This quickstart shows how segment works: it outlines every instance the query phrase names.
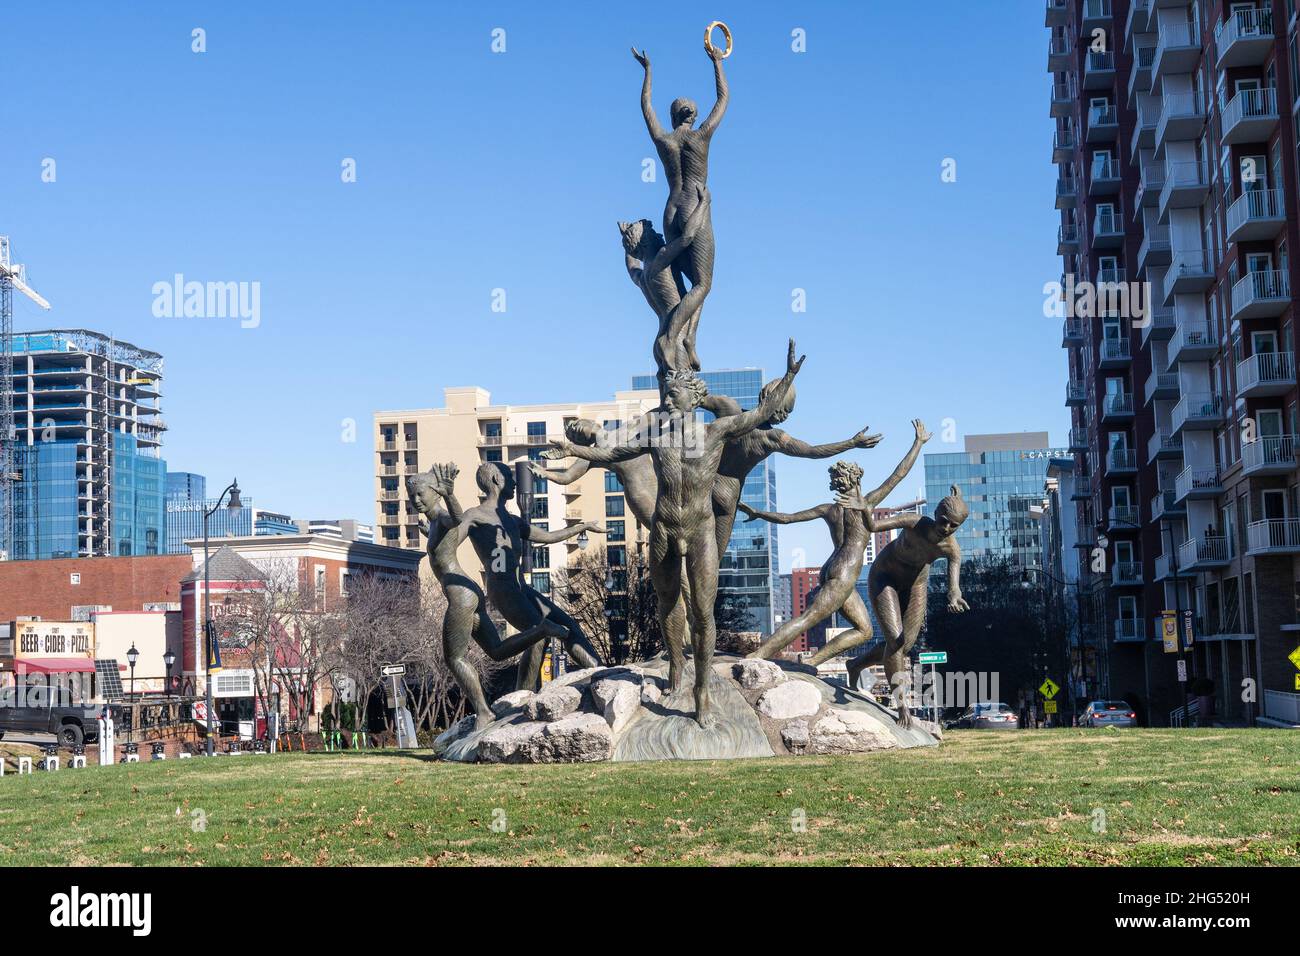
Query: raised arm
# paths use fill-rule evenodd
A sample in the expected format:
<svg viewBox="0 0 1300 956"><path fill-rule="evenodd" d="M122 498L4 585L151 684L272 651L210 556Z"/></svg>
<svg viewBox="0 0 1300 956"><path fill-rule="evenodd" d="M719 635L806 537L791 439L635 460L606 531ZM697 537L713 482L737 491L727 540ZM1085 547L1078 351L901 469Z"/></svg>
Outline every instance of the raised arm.
<svg viewBox="0 0 1300 956"><path fill-rule="evenodd" d="M605 530L601 525L591 522L581 522L575 525L571 525L559 531L550 531L537 528L524 521L520 537L534 544L555 544L576 536L585 531L603 534Z"/></svg>
<svg viewBox="0 0 1300 956"><path fill-rule="evenodd" d="M722 52L714 48L708 52L714 64L716 97L714 106L709 115L699 127L707 137L711 137L723 118L729 101L729 91L722 65ZM647 64L647 90L649 81Z"/></svg>
<svg viewBox="0 0 1300 956"><path fill-rule="evenodd" d="M816 459L831 457L855 448L872 448L883 438L882 434L870 435L865 428L854 436L843 441L819 445L810 445L777 428L773 430L779 451L789 456Z"/></svg>
<svg viewBox="0 0 1300 956"><path fill-rule="evenodd" d="M712 413L715 417L720 418L740 414L742 410L738 402L729 396L718 393L710 393L702 403L700 407Z"/></svg>
<svg viewBox="0 0 1300 956"><path fill-rule="evenodd" d="M833 506L829 504L824 504L793 513L771 512L754 509L740 501L737 506L738 510L747 515L747 521L762 520L777 524L788 524L826 518Z"/></svg>
<svg viewBox="0 0 1300 956"><path fill-rule="evenodd" d="M770 420L783 404L791 386L806 357L802 356L795 360L795 341L791 338L789 342L786 373L768 393L756 408L749 411L718 419L709 425L710 429L719 430L728 439L748 432Z"/></svg>
<svg viewBox="0 0 1300 956"><path fill-rule="evenodd" d="M553 443L553 446L542 453L542 457L552 460L573 457L595 464L610 464L629 460L647 452L650 447L638 445L627 445L608 448L576 445L566 439L559 439Z"/></svg>
<svg viewBox="0 0 1300 956"><path fill-rule="evenodd" d="M644 74L641 96L641 106L646 125L652 139L657 143L664 135L653 109L651 91L652 82L651 75L651 67L648 55L645 51L638 52L633 46L632 51L634 58L643 66Z"/></svg>
<svg viewBox="0 0 1300 956"><path fill-rule="evenodd" d="M541 467L537 462L530 462L528 468L535 476L562 485L569 485L587 473L591 466L589 461L580 459L560 472L553 472Z"/></svg>
<svg viewBox="0 0 1300 956"><path fill-rule="evenodd" d="M912 446L908 453L883 484L866 495L865 499L868 503L868 510L883 501L913 468L923 446L932 436L926 429L922 421L918 419L913 421L915 432L915 438Z"/></svg>

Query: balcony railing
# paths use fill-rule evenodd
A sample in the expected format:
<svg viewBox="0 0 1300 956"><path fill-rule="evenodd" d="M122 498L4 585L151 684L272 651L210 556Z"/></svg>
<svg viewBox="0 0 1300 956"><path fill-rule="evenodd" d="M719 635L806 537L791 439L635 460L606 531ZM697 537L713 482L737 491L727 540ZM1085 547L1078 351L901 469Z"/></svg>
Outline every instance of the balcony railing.
<svg viewBox="0 0 1300 956"><path fill-rule="evenodd" d="M1283 394L1296 386L1296 377L1294 364L1290 352L1265 352L1253 354L1237 364L1237 390L1239 396L1274 394Z"/></svg>
<svg viewBox="0 0 1300 956"><path fill-rule="evenodd" d="M1225 565L1229 562L1228 543L1224 535L1208 535L1191 538L1179 546L1179 562L1180 570L1195 570L1208 567Z"/></svg>
<svg viewBox="0 0 1300 956"><path fill-rule="evenodd" d="M1113 191L1118 188L1120 177L1120 171L1118 161L1103 154L1096 154L1091 167L1090 190L1094 193L1103 193Z"/></svg>
<svg viewBox="0 0 1300 956"><path fill-rule="evenodd" d="M1107 338L1102 341L1100 348L1100 363L1111 365L1120 365L1131 361L1131 352L1129 340L1125 338Z"/></svg>
<svg viewBox="0 0 1300 956"><path fill-rule="evenodd" d="M1058 255L1064 255L1078 250L1078 232L1077 225L1071 224L1064 224L1058 228Z"/></svg>
<svg viewBox="0 0 1300 956"><path fill-rule="evenodd" d="M1286 213L1283 195L1279 189L1248 189L1229 206L1226 218L1228 241L1233 242L1267 239L1273 238L1285 225Z"/></svg>
<svg viewBox="0 0 1300 956"><path fill-rule="evenodd" d="M1218 54L1218 66L1220 70L1263 63L1274 41L1273 15L1271 9L1252 8L1233 11L1227 19L1219 24L1215 31Z"/></svg>
<svg viewBox="0 0 1300 956"><path fill-rule="evenodd" d="M1218 349L1207 322L1186 319L1178 324L1169 342L1167 353L1171 366L1177 362L1203 360L1213 354Z"/></svg>
<svg viewBox="0 0 1300 956"><path fill-rule="evenodd" d="M1099 210L1094 217L1093 240L1093 245L1111 245L1122 243L1124 235L1124 225L1122 216L1118 213Z"/></svg>
<svg viewBox="0 0 1300 956"><path fill-rule="evenodd" d="M1121 448L1112 448L1107 451L1107 473L1128 473L1135 472L1137 468L1137 455L1135 449Z"/></svg>
<svg viewBox="0 0 1300 956"><path fill-rule="evenodd" d="M1114 623L1115 641L1119 642L1132 641L1145 641L1145 622L1139 619L1131 618L1117 618Z"/></svg>
<svg viewBox="0 0 1300 956"><path fill-rule="evenodd" d="M1242 89L1224 105L1222 111L1222 136L1224 144L1233 144L1247 142L1263 142L1279 119L1276 90L1271 88Z"/></svg>
<svg viewBox="0 0 1300 956"><path fill-rule="evenodd" d="M1206 115L1204 96L1200 92L1189 91L1187 92L1167 92L1163 94L1160 118L1157 123L1156 140L1158 150L1166 139L1180 140L1195 139L1204 123Z"/></svg>
<svg viewBox="0 0 1300 956"><path fill-rule="evenodd" d="M1115 105L1106 104L1091 106L1088 113L1088 125L1090 130L1095 127L1110 127L1117 130L1118 120L1118 114Z"/></svg>
<svg viewBox="0 0 1300 956"><path fill-rule="evenodd" d="M1175 406L1171 418L1172 427L1176 431L1186 428L1209 429L1223 422L1224 412L1222 397L1212 393L1194 393L1183 396Z"/></svg>
<svg viewBox="0 0 1300 956"><path fill-rule="evenodd" d="M1131 393L1112 393L1106 395L1103 402L1103 416L1111 416L1115 417L1132 416L1134 412L1134 401Z"/></svg>
<svg viewBox="0 0 1300 956"><path fill-rule="evenodd" d="M1269 473L1274 474L1285 474L1295 470L1297 466L1297 435L1263 437L1251 442L1244 442L1241 447L1243 472L1247 474Z"/></svg>
<svg viewBox="0 0 1300 956"><path fill-rule="evenodd" d="M1261 270L1248 273L1235 283L1231 294L1232 316L1234 320L1279 316L1290 305L1289 278L1286 272L1275 270Z"/></svg>
<svg viewBox="0 0 1300 956"><path fill-rule="evenodd" d="M1087 428L1076 427L1069 430L1069 447L1071 451L1086 450L1089 446Z"/></svg>
<svg viewBox="0 0 1300 956"><path fill-rule="evenodd" d="M1081 318L1066 318L1063 323L1062 336L1062 347L1082 345L1084 341L1083 324Z"/></svg>
<svg viewBox="0 0 1300 956"><path fill-rule="evenodd" d="M1068 68L1072 47L1068 37L1060 36L1053 36L1049 38L1048 63L1048 72L1054 73L1062 71Z"/></svg>
<svg viewBox="0 0 1300 956"><path fill-rule="evenodd" d="M1176 497L1176 492L1172 490L1163 490L1152 499L1151 509L1152 521L1168 515L1179 515L1185 513L1185 508ZM1159 565L1157 562L1157 577L1164 577L1160 572Z"/></svg>
<svg viewBox="0 0 1300 956"><path fill-rule="evenodd" d="M1165 430L1161 430L1152 435L1148 442L1148 459L1152 460L1160 456L1172 457L1181 454L1183 447L1182 437Z"/></svg>
<svg viewBox="0 0 1300 956"><path fill-rule="evenodd" d="M1184 250L1172 252L1170 264L1165 276L1164 287L1164 296L1167 303L1175 294L1202 291L1212 283L1214 275L1209 252L1205 250Z"/></svg>
<svg viewBox="0 0 1300 956"><path fill-rule="evenodd" d="M1142 571L1140 562L1117 562L1112 565L1112 584L1119 586L1134 586L1142 584Z"/></svg>
<svg viewBox="0 0 1300 956"><path fill-rule="evenodd" d="M1066 388L1066 401L1067 405L1077 404L1081 405L1086 403L1088 395L1088 390L1086 384L1082 382L1068 382Z"/></svg>
<svg viewBox="0 0 1300 956"><path fill-rule="evenodd" d="M1210 186L1208 171L1203 163L1196 161L1166 163L1165 177L1160 196L1159 205L1162 221L1167 220L1167 211L1171 208L1191 208L1200 206Z"/></svg>
<svg viewBox="0 0 1300 956"><path fill-rule="evenodd" d="M1127 506L1113 505L1108 512L1109 526L1113 528L1133 528L1138 527L1140 522L1139 509L1135 506Z"/></svg>
<svg viewBox="0 0 1300 956"><path fill-rule="evenodd" d="M1222 491L1221 478L1217 469L1192 466L1184 469L1175 480L1175 489L1176 499L1181 501L1190 497L1203 498L1215 496Z"/></svg>

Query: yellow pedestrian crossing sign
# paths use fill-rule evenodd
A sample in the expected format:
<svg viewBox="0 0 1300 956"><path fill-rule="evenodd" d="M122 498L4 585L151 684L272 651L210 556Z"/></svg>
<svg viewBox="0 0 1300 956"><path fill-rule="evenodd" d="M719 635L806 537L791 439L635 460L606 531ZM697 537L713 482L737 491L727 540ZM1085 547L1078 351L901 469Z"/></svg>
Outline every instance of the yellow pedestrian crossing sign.
<svg viewBox="0 0 1300 956"><path fill-rule="evenodd" d="M1058 685L1049 677L1043 683L1039 688L1040 693L1046 698L1050 700L1057 694L1060 689Z"/></svg>
<svg viewBox="0 0 1300 956"><path fill-rule="evenodd" d="M1300 647L1297 647L1288 657L1289 660L1300 670Z"/></svg>
<svg viewBox="0 0 1300 956"><path fill-rule="evenodd" d="M1049 700L1044 703L1044 712L1047 714L1053 714L1057 713L1057 703L1053 700Z"/></svg>

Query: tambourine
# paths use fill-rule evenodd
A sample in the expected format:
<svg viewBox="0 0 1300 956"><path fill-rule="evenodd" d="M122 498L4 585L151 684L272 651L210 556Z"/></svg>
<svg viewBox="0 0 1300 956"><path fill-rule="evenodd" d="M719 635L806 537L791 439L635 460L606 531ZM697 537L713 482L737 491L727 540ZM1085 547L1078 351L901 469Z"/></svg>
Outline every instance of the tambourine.
<svg viewBox="0 0 1300 956"><path fill-rule="evenodd" d="M725 49L721 56L722 60L730 56L733 48L733 40L729 29L726 24L720 21L713 21L706 28L704 38L704 42L706 50L711 55L716 52L716 48L712 45L712 34L715 28L720 28L724 35L726 43Z"/></svg>

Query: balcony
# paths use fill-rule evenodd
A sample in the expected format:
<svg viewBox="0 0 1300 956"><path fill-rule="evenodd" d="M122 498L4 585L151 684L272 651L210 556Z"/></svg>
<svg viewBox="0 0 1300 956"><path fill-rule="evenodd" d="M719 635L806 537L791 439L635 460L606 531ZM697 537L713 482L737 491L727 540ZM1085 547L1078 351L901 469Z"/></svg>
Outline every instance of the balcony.
<svg viewBox="0 0 1300 956"><path fill-rule="evenodd" d="M1188 466L1175 478L1175 500L1179 501L1211 499L1223 492L1221 476L1216 468L1207 468L1196 466Z"/></svg>
<svg viewBox="0 0 1300 956"><path fill-rule="evenodd" d="M1148 266L1161 266L1169 264L1172 256L1169 226L1156 223L1144 227L1143 239L1138 251L1138 278L1145 278L1145 273Z"/></svg>
<svg viewBox="0 0 1300 956"><path fill-rule="evenodd" d="M1224 567L1229 564L1228 544L1226 537L1219 535L1209 535L1201 537L1194 537L1182 543L1179 548L1179 571L1192 572Z"/></svg>
<svg viewBox="0 0 1300 956"><path fill-rule="evenodd" d="M1169 269L1165 273L1163 294L1165 305L1171 305L1175 295L1205 292L1213 283L1214 274L1209 252L1205 250L1186 250L1172 252Z"/></svg>
<svg viewBox="0 0 1300 956"><path fill-rule="evenodd" d="M1069 129L1056 129L1053 135L1052 163L1064 163L1071 160L1076 143L1073 131Z"/></svg>
<svg viewBox="0 0 1300 956"><path fill-rule="evenodd" d="M1045 26L1049 28L1064 26L1068 21L1068 16L1066 0L1046 0Z"/></svg>
<svg viewBox="0 0 1300 956"><path fill-rule="evenodd" d="M1123 245L1124 237L1124 229L1122 217L1116 212L1108 212L1099 209L1094 217L1093 223L1092 244L1093 248L1116 248Z"/></svg>
<svg viewBox="0 0 1300 956"><path fill-rule="evenodd" d="M1085 57L1083 89L1092 91L1107 90L1111 89L1114 83L1115 75L1115 56L1113 51L1108 50L1103 52L1089 51Z"/></svg>
<svg viewBox="0 0 1300 956"><path fill-rule="evenodd" d="M1153 522L1162 518L1180 518L1185 516L1186 510L1185 505L1177 499L1175 490L1163 490L1152 499L1151 515ZM1163 577L1159 567L1159 559L1157 559L1157 578Z"/></svg>
<svg viewBox="0 0 1300 956"><path fill-rule="evenodd" d="M1086 453L1089 449L1088 434L1086 428L1076 427L1070 429L1068 450L1073 453Z"/></svg>
<svg viewBox="0 0 1300 956"><path fill-rule="evenodd" d="M1275 41L1272 12L1268 9L1244 9L1229 14L1228 18L1219 24L1215 32L1218 53L1217 66L1219 70L1231 69L1246 66L1258 66L1263 64Z"/></svg>
<svg viewBox="0 0 1300 956"><path fill-rule="evenodd" d="M1240 90L1222 109L1222 140L1224 144L1259 143L1267 141L1279 118L1275 88Z"/></svg>
<svg viewBox="0 0 1300 956"><path fill-rule="evenodd" d="M1135 206L1139 208L1154 208L1158 207L1165 182L1165 171L1162 164L1153 160L1142 164L1141 172L1135 198Z"/></svg>
<svg viewBox="0 0 1300 956"><path fill-rule="evenodd" d="M1224 423L1224 404L1221 396L1211 393L1202 392L1184 395L1174 407L1171 419L1171 426L1175 433L1185 430L1211 430Z"/></svg>
<svg viewBox="0 0 1300 956"><path fill-rule="evenodd" d="M1067 383L1066 394L1066 406L1084 406L1087 402L1088 390L1085 383L1072 381Z"/></svg>
<svg viewBox="0 0 1300 956"><path fill-rule="evenodd" d="M1076 480L1073 484L1070 496L1070 501L1086 501L1091 499L1093 490L1091 478L1085 477Z"/></svg>
<svg viewBox="0 0 1300 956"><path fill-rule="evenodd" d="M1206 322L1187 319L1178 325L1168 344L1168 368L1172 369L1177 363L1204 361L1213 356L1218 349Z"/></svg>
<svg viewBox="0 0 1300 956"><path fill-rule="evenodd" d="M1081 26L1082 32L1088 32L1097 28L1107 28L1108 34L1113 12L1111 0L1084 0L1081 4Z"/></svg>
<svg viewBox="0 0 1300 956"><path fill-rule="evenodd" d="M1200 209L1210 189L1210 181L1207 169L1202 163L1195 161L1168 163L1158 203L1160 223L1168 223L1170 210L1175 209L1191 208Z"/></svg>
<svg viewBox="0 0 1300 956"><path fill-rule="evenodd" d="M1142 342L1144 346L1148 340L1165 341L1171 338L1176 330L1176 323L1174 311L1167 307L1158 307L1148 304L1147 322L1141 326Z"/></svg>
<svg viewBox="0 0 1300 956"><path fill-rule="evenodd" d="M1154 60L1155 48L1152 44L1137 47L1130 70L1128 85L1128 101L1131 106L1134 102L1135 96L1151 92L1152 81L1152 67Z"/></svg>
<svg viewBox="0 0 1300 956"><path fill-rule="evenodd" d="M1294 364L1290 352L1257 352L1237 364L1237 397L1250 398L1283 395L1295 388L1297 383Z"/></svg>
<svg viewBox="0 0 1300 956"><path fill-rule="evenodd" d="M1199 38L1193 35L1191 24L1186 22L1179 23L1167 21L1159 25L1156 49L1153 65L1153 84L1159 84L1165 78L1172 75L1189 73L1194 70L1200 57L1201 48Z"/></svg>
<svg viewBox="0 0 1300 956"><path fill-rule="evenodd" d="M1099 345L1099 369L1114 369L1127 367L1132 361L1130 342L1127 338L1105 338Z"/></svg>
<svg viewBox="0 0 1300 956"><path fill-rule="evenodd" d="M1136 111L1136 120L1130 145L1130 159L1136 165L1139 161L1139 155L1142 149L1151 149L1154 145L1156 127L1161 110L1161 101L1159 97L1146 93L1142 93L1137 96Z"/></svg>
<svg viewBox="0 0 1300 956"><path fill-rule="evenodd" d="M494 447L502 445L502 436L498 434L485 434L479 436L479 445L486 446Z"/></svg>
<svg viewBox="0 0 1300 956"><path fill-rule="evenodd" d="M1058 228L1058 241L1057 254L1062 256L1077 253L1079 249L1078 228L1073 224L1065 224Z"/></svg>
<svg viewBox="0 0 1300 956"><path fill-rule="evenodd" d="M1116 107L1112 105L1099 105L1090 107L1088 111L1088 121L1086 135L1086 141L1091 144L1099 144L1115 142L1118 137L1118 113Z"/></svg>
<svg viewBox="0 0 1300 956"><path fill-rule="evenodd" d="M1181 458L1183 451L1182 437L1167 430L1161 430L1152 435L1148 442L1148 463L1158 460L1175 460Z"/></svg>
<svg viewBox="0 0 1300 956"><path fill-rule="evenodd" d="M1127 505L1113 505L1108 510L1108 526L1109 530L1131 531L1140 527L1140 514L1137 506Z"/></svg>
<svg viewBox="0 0 1300 956"><path fill-rule="evenodd" d="M1054 83L1051 90L1050 115L1056 119L1068 117L1072 114L1075 96L1075 86L1072 80Z"/></svg>
<svg viewBox="0 0 1300 956"><path fill-rule="evenodd" d="M1073 50L1069 37L1053 35L1049 40L1047 67L1049 73L1063 72L1069 69Z"/></svg>
<svg viewBox="0 0 1300 956"><path fill-rule="evenodd" d="M1162 107L1156 130L1156 158L1164 158L1166 142L1192 140L1198 138L1205 124L1206 114L1204 98L1199 92L1182 92L1180 93L1165 93L1162 98Z"/></svg>
<svg viewBox="0 0 1300 956"><path fill-rule="evenodd" d="M1145 399L1144 404L1149 404L1154 400L1176 400L1179 395L1179 379L1176 372L1159 372L1153 371L1147 378L1144 389Z"/></svg>
<svg viewBox="0 0 1300 956"><path fill-rule="evenodd" d="M1113 476L1127 476L1137 473L1137 454L1135 449L1123 448L1111 448L1106 453L1107 474Z"/></svg>
<svg viewBox="0 0 1300 956"><path fill-rule="evenodd" d="M1070 208L1076 205L1078 198L1078 186L1077 179L1072 176L1063 175L1058 178L1056 186L1056 193L1055 206L1058 210Z"/></svg>
<svg viewBox="0 0 1300 956"><path fill-rule="evenodd" d="M1294 472L1297 467L1297 437L1292 435L1261 437L1255 441L1242 444L1242 455L1243 475L1285 475Z"/></svg>
<svg viewBox="0 0 1300 956"><path fill-rule="evenodd" d="M1083 345L1085 340L1082 320L1078 318L1066 318L1063 323L1062 334L1062 347L1065 348Z"/></svg>
<svg viewBox="0 0 1300 956"><path fill-rule="evenodd" d="M1115 643L1136 642L1142 642L1146 641L1145 626L1145 621L1134 618L1117 618L1114 623Z"/></svg>
<svg viewBox="0 0 1300 956"><path fill-rule="evenodd" d="M1249 523L1247 527L1247 553L1253 555L1276 554L1293 554L1300 553L1300 518L1285 518L1264 520Z"/></svg>
<svg viewBox="0 0 1300 956"><path fill-rule="evenodd" d="M1120 587L1128 587L1139 586L1143 585L1141 564L1137 562L1116 562L1111 566L1112 576L1112 585Z"/></svg>
<svg viewBox="0 0 1300 956"><path fill-rule="evenodd" d="M1095 155L1091 168L1087 194L1091 197L1103 197L1117 194L1121 186L1120 168L1117 161L1104 155Z"/></svg>
<svg viewBox="0 0 1300 956"><path fill-rule="evenodd" d="M1232 243L1274 239L1286 227L1286 211L1281 191L1277 189L1248 189L1228 207L1226 219L1228 241Z"/></svg>
<svg viewBox="0 0 1300 956"><path fill-rule="evenodd" d="M1131 419L1134 414L1134 402L1132 394L1126 393L1112 393L1104 396L1102 406L1101 420L1105 422L1110 421L1121 421Z"/></svg>
<svg viewBox="0 0 1300 956"><path fill-rule="evenodd" d="M1149 23L1152 12L1152 0L1131 0L1125 26L1125 34L1126 44L1135 34L1149 33Z"/></svg>

